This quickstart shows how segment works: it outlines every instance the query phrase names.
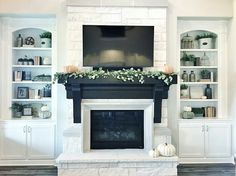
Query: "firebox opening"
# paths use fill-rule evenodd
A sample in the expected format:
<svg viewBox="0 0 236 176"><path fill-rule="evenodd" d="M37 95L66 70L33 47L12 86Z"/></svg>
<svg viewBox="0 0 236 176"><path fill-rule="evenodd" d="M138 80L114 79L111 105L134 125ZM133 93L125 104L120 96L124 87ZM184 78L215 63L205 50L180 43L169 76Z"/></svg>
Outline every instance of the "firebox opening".
<svg viewBox="0 0 236 176"><path fill-rule="evenodd" d="M91 149L144 149L144 110L91 110Z"/></svg>

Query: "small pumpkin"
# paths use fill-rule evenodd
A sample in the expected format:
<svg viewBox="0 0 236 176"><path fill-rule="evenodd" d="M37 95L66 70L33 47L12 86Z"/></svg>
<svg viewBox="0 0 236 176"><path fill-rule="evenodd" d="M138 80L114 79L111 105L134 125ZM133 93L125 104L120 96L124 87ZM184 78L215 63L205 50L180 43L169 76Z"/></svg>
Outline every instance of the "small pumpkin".
<svg viewBox="0 0 236 176"><path fill-rule="evenodd" d="M149 156L153 157L154 158L158 157L159 155L159 150L158 152L157 148L153 149L149 151Z"/></svg>
<svg viewBox="0 0 236 176"><path fill-rule="evenodd" d="M160 155L170 157L175 155L176 151L175 147L171 144L163 143L164 144L159 144L157 148L160 154Z"/></svg>
<svg viewBox="0 0 236 176"><path fill-rule="evenodd" d="M174 72L173 67L169 66L166 64L163 66L163 72L167 74L170 74Z"/></svg>
<svg viewBox="0 0 236 176"><path fill-rule="evenodd" d="M71 65L67 65L69 66L64 66L64 72L69 73L78 72L78 67Z"/></svg>

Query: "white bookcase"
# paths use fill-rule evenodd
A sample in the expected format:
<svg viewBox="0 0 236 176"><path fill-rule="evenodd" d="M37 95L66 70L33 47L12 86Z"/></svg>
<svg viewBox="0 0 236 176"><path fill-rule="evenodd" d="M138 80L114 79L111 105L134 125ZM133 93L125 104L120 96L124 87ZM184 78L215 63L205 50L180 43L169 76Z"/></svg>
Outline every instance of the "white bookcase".
<svg viewBox="0 0 236 176"><path fill-rule="evenodd" d="M55 156L55 148L56 111L56 104L57 100L56 95L56 86L52 84L53 75L56 70L56 31L55 18L24 18L2 17L2 33L4 44L0 47L3 51L4 64L0 67L6 76L4 80L4 93L3 98L6 102L2 106L2 110L0 118L0 129L1 133L0 138L0 164L6 164L10 163L15 164L26 164L30 163L39 164L52 164ZM45 32L50 32L52 37L51 43L51 47L45 48L41 46L40 34ZM16 117L10 108L14 104L22 105L27 108L21 116ZM47 105L51 116L48 118L43 118L39 114L42 105ZM20 33L23 38L24 42L24 46L17 46L16 40ZM29 45L25 45L25 39L28 37L33 37L34 41L34 46ZM51 95L43 90L46 86L51 88ZM17 131L19 137L15 137L15 130ZM43 58L47 58L47 62L43 62ZM19 75L19 80L15 77ZM25 59L23 64L22 59ZM32 114L28 111L30 109Z"/></svg>
<svg viewBox="0 0 236 176"><path fill-rule="evenodd" d="M228 118L227 109L227 21L187 20L182 19L178 21L178 59L179 81L177 110L179 122L178 125L178 154L182 163L211 162L233 162L232 151L231 132L232 128L231 119ZM210 33L215 35L214 44L211 48L205 48L201 46L195 38L198 35L202 35L206 33ZM192 119L183 119L182 113L183 113L186 106L193 108L191 109L198 108L202 109L201 113L195 114ZM193 71L196 78L194 82L189 81L183 82L182 75L185 70L188 75ZM195 61L194 63L184 63L182 59L184 54L190 55L194 55ZM212 99L206 99L204 91L208 84L212 90ZM211 74L209 79L202 79L201 71L208 70ZM188 95L183 96L183 92L181 95L181 85L187 85L188 89ZM191 45L183 45L183 39L188 39L184 41L192 41ZM203 59L204 53L209 59L207 62ZM218 143L213 141L218 138L219 138ZM208 112L211 115L207 115Z"/></svg>

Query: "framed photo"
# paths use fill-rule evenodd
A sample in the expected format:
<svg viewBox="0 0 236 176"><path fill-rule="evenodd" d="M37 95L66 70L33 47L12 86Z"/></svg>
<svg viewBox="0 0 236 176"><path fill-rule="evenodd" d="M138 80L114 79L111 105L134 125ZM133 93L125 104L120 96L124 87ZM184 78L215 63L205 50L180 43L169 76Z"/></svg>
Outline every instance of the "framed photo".
<svg viewBox="0 0 236 176"><path fill-rule="evenodd" d="M202 87L190 87L190 95L191 99L201 99L204 94L203 92L204 92Z"/></svg>
<svg viewBox="0 0 236 176"><path fill-rule="evenodd" d="M17 99L28 99L29 97L29 87L18 87L17 90Z"/></svg>
<svg viewBox="0 0 236 176"><path fill-rule="evenodd" d="M26 116L32 116L32 108L30 107L26 107L24 108L23 109L23 115Z"/></svg>

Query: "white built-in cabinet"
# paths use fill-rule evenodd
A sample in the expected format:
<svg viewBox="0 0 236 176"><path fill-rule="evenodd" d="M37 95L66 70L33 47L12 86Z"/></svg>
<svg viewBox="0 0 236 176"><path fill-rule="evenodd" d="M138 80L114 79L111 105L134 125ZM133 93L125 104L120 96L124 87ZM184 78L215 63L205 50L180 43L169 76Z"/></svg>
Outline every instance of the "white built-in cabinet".
<svg viewBox="0 0 236 176"><path fill-rule="evenodd" d="M4 92L1 92L1 101L4 100L4 104L1 104L0 121L0 165L11 164L52 164L55 158L56 126L56 87L52 83L53 75L56 69L56 30L55 19L54 17L46 18L24 18L2 17L1 20L1 37L2 43L0 51L4 51L0 55L1 62L0 69L5 77L1 81ZM51 87L51 95L47 97L45 93L39 97L35 96L19 97L19 88L26 88L26 90L44 90L45 87ZM21 116L16 117L9 108L15 103L31 108L32 114L31 116L27 110ZM44 47L41 45L40 34L45 32L50 32L52 37L51 46L49 47ZM32 36L35 42L34 46L26 45L19 47L17 44L17 38L20 33L23 38L24 44L26 39ZM26 80L16 80L14 77L14 72L27 72L31 73L31 79ZM39 113L43 105L47 105L51 116L47 118L42 118ZM47 61L47 62L42 63L42 59L39 64L35 62L38 56ZM46 78L33 80L33 78L38 78L37 76L43 74L49 76ZM20 58L27 58L27 64L20 64ZM28 64L29 60L34 60L34 64Z"/></svg>
<svg viewBox="0 0 236 176"><path fill-rule="evenodd" d="M216 122L194 122L190 123L182 122L179 125L179 155L180 157L201 158L226 158L231 156L231 123L227 122L220 122L222 123Z"/></svg>
<svg viewBox="0 0 236 176"><path fill-rule="evenodd" d="M228 116L227 107L228 109L227 100L227 63L227 28L228 24L227 21L217 21L180 19L178 23L177 66L179 73L178 90L177 88L178 99L177 103L178 131L178 142L177 146L179 158L181 163L218 162L226 163L229 162L233 162L232 151L232 124L231 120ZM213 45L209 48L205 48L196 40L196 36L205 34L210 33L215 36ZM183 116L183 112L187 109L186 106L196 110L202 108L202 112L198 114L195 113L193 118L188 119ZM194 63L183 63L183 54L192 55L197 58ZM204 92L208 84L212 90L212 98L206 99ZM212 73L208 79L203 79L200 71L207 70ZM190 81L189 74L193 71L196 78L194 82ZM184 82L182 75L185 71L188 75L188 80ZM181 86L187 85L188 89L185 93L181 91ZM204 55L207 55L208 60L203 60L205 59Z"/></svg>
<svg viewBox="0 0 236 176"><path fill-rule="evenodd" d="M25 160L30 159L38 160L45 159L54 159L54 147L55 137L54 139L55 131L55 124L49 124L37 123L39 124L22 122L18 123L17 122L11 123L2 123L0 126L0 159L17 160Z"/></svg>

